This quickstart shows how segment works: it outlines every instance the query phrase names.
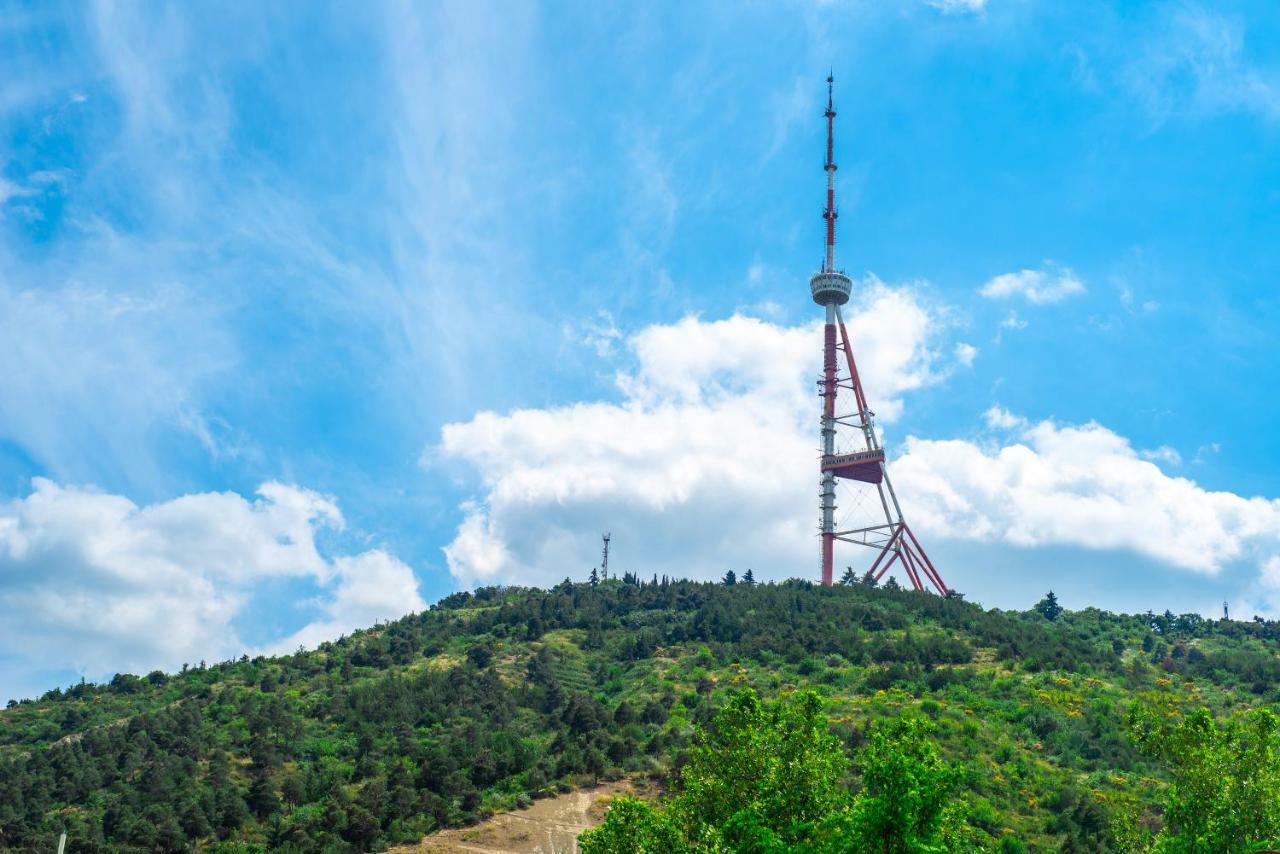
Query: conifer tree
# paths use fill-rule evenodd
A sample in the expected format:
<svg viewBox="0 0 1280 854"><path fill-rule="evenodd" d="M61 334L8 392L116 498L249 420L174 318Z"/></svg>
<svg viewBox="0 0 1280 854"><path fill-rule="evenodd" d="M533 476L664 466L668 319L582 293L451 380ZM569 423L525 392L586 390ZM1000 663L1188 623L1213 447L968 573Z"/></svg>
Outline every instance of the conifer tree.
<svg viewBox="0 0 1280 854"><path fill-rule="evenodd" d="M1063 609L1058 602L1056 596L1051 589L1043 599L1034 606L1034 610L1047 620L1052 621L1056 621L1061 614Z"/></svg>

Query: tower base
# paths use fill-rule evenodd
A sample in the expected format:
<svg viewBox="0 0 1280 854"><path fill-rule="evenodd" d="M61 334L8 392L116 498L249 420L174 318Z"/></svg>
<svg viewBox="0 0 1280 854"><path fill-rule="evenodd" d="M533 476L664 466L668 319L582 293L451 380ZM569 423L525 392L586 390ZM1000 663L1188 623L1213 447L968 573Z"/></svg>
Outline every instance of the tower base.
<svg viewBox="0 0 1280 854"><path fill-rule="evenodd" d="M915 590L926 590L925 582L944 598L950 591L927 555L916 536L905 522L901 521L878 526L835 533L832 538L876 549L878 554L867 571L877 582L899 561Z"/></svg>

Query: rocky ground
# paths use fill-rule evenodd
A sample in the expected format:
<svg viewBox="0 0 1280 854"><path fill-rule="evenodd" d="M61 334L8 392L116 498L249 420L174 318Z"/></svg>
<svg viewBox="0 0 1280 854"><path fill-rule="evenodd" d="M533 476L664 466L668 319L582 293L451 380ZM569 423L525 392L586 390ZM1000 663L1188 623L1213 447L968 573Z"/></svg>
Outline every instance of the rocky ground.
<svg viewBox="0 0 1280 854"><path fill-rule="evenodd" d="M577 854L577 835L600 823L609 800L616 795L635 790L631 781L624 780L600 785L536 801L527 809L499 814L470 827L447 829L428 836L416 845L402 846L392 849L397 854L509 854Z"/></svg>

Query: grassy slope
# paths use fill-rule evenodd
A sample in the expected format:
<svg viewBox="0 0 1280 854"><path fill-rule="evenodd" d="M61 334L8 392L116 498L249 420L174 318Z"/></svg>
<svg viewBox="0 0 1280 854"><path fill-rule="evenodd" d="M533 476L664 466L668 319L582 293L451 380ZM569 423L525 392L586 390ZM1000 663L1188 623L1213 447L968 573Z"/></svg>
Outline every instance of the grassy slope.
<svg viewBox="0 0 1280 854"><path fill-rule="evenodd" d="M852 748L859 745L868 720L912 711L932 718L943 753L970 771L968 818L995 846L1004 836L1050 851L1132 804L1153 804L1163 785L1162 774L1134 752L1125 734L1124 717L1133 701L1207 705L1220 715L1274 700L1280 669L1276 625L1122 616L1094 610L1064 614L1053 624L1036 615L1000 612L920 594L854 587L823 590L804 583L732 588L683 582L639 588L612 582L600 589L564 585L552 591L508 590L450 597L428 612L290 657L248 660L61 692L0 712L0 800L26 806L0 808L0 843L24 845L67 823L78 837L112 846L145 842L108 815L116 802L146 804L145 779L167 755L174 786L209 776L210 756L226 751L234 788L246 798L256 772L277 788L292 774L304 793L222 832L228 844L370 847L415 836L440 824L461 822L597 774L667 772L697 721L705 721L733 687L750 684L766 694L812 685L829 698L834 728ZM353 816L364 789L373 810L411 779L400 813L375 815L375 828L362 837L327 806L332 801ZM55 782L108 755L114 769L76 787ZM165 733L177 728L188 741L156 738L156 748L137 732ZM43 787L26 784L41 773L56 781ZM265 739L275 746L266 758L253 752ZM217 834L182 831L208 844Z"/></svg>

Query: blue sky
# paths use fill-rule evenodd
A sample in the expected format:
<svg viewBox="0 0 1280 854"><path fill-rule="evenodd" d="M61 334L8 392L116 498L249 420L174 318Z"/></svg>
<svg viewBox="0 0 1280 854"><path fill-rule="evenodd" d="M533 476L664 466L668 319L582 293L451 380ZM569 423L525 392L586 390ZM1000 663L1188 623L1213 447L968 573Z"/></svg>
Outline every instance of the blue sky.
<svg viewBox="0 0 1280 854"><path fill-rule="evenodd" d="M1052 586L1069 606L1214 612L1226 598L1239 613L1280 614L1280 343L1280 157L1280 13L1270 3L1073 3L943 0L935 3L673 4L624 8L563 4L8 5L0 16L0 609L0 696L20 696L75 679L305 644L416 608L472 583L544 583L590 571L602 529L613 529L617 567L713 578L729 567L775 578L816 573L813 466L820 339L805 281L820 261L824 81L836 75L840 263L860 284L851 322L907 511L950 583L988 605L1024 608Z"/></svg>

